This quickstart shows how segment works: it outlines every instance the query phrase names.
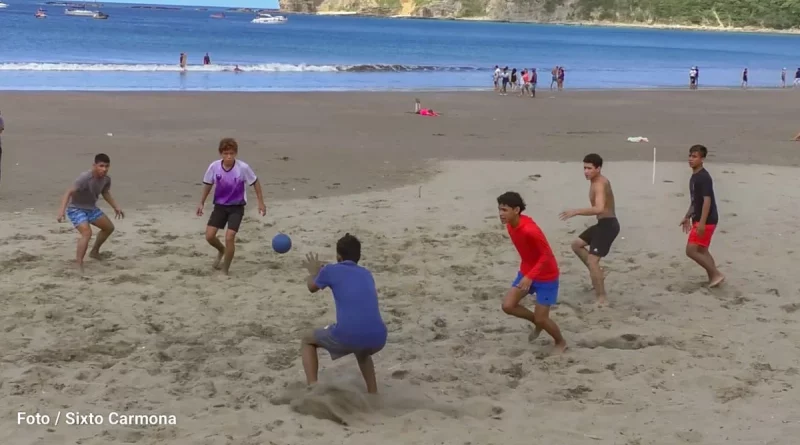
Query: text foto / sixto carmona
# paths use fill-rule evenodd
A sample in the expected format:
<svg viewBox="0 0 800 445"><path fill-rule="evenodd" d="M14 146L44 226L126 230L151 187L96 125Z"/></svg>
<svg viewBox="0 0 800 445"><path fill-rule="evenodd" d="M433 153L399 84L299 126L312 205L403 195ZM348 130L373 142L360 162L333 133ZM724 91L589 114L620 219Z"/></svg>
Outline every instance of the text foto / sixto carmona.
<svg viewBox="0 0 800 445"><path fill-rule="evenodd" d="M89 412L67 411L59 411L50 414L38 413L30 413L21 411L17 413L17 425L46 425L50 426L67 425L71 426L92 425L148 426L177 425L177 420L175 415L162 414L128 414L115 412L111 412L107 414L98 414Z"/></svg>

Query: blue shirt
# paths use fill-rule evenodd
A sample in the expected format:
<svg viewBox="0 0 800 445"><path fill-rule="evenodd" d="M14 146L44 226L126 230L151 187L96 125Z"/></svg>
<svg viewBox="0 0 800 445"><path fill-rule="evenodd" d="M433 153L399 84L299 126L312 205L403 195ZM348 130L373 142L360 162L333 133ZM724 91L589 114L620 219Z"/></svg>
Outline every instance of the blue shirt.
<svg viewBox="0 0 800 445"><path fill-rule="evenodd" d="M336 325L332 327L332 335L348 346L368 348L385 346L387 336L387 330L380 313L375 282L371 272L367 269L351 261L345 261L337 263L326 265L320 271L315 280L316 286L321 289L330 287L332 291L336 309Z"/></svg>

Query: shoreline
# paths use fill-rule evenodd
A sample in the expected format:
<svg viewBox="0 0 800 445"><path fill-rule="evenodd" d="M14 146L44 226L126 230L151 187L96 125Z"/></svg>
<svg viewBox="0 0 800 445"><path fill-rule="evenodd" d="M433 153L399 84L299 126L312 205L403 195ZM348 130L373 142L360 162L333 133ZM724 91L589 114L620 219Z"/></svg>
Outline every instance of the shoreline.
<svg viewBox="0 0 800 445"><path fill-rule="evenodd" d="M298 94L302 95L311 94L408 94L438 93L459 94L494 93L493 87L482 87L446 88L430 87L432 88L386 89L369 89L365 88L353 89L338 88L334 89L305 89L301 90L283 89L271 89L267 90L257 89L248 90L240 89L231 90L217 89L212 90L192 89L165 89L161 90L147 89L13 89L0 89L0 95L5 94L216 94L245 95ZM717 86L701 87L696 90L691 90L686 86L611 88L566 88L560 92L543 87L537 88L537 93L569 94L574 93L643 93L666 92L728 92L739 91L743 92L786 91L798 90L798 88L793 88L787 79L787 87L773 86L753 86L745 89L735 86ZM519 92L509 92L509 98Z"/></svg>

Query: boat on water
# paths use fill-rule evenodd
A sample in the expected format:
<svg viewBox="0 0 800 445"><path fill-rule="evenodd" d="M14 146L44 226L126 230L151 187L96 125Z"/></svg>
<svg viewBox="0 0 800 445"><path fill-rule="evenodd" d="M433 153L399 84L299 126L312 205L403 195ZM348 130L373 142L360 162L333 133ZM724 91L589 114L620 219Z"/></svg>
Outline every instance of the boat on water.
<svg viewBox="0 0 800 445"><path fill-rule="evenodd" d="M223 13L215 13L210 15L210 17L214 19L223 19L225 18L225 14Z"/></svg>
<svg viewBox="0 0 800 445"><path fill-rule="evenodd" d="M46 11L41 8L39 8L36 12L35 14L35 18L39 19L43 19L47 17Z"/></svg>
<svg viewBox="0 0 800 445"><path fill-rule="evenodd" d="M1 2L0 3L0 9L3 9L8 7L9 5L5 3Z"/></svg>
<svg viewBox="0 0 800 445"><path fill-rule="evenodd" d="M99 11L93 14L93 19L100 19L104 20L109 18L109 15Z"/></svg>
<svg viewBox="0 0 800 445"><path fill-rule="evenodd" d="M93 11L81 8L67 8L64 12L65 15L75 16L88 17L93 17L96 13Z"/></svg>
<svg viewBox="0 0 800 445"><path fill-rule="evenodd" d="M288 20L286 17L278 15L279 16L274 16L265 13L261 13L256 18L251 21L251 23L260 24L277 24L284 23Z"/></svg>

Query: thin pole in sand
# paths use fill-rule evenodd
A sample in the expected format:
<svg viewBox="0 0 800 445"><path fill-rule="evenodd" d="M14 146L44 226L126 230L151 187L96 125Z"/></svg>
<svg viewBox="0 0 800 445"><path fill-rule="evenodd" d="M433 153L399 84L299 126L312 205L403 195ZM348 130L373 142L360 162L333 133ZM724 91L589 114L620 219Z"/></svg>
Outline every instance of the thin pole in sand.
<svg viewBox="0 0 800 445"><path fill-rule="evenodd" d="M653 186L655 184L656 170L656 147L654 147L653 152L653 158L652 177L652 182Z"/></svg>

